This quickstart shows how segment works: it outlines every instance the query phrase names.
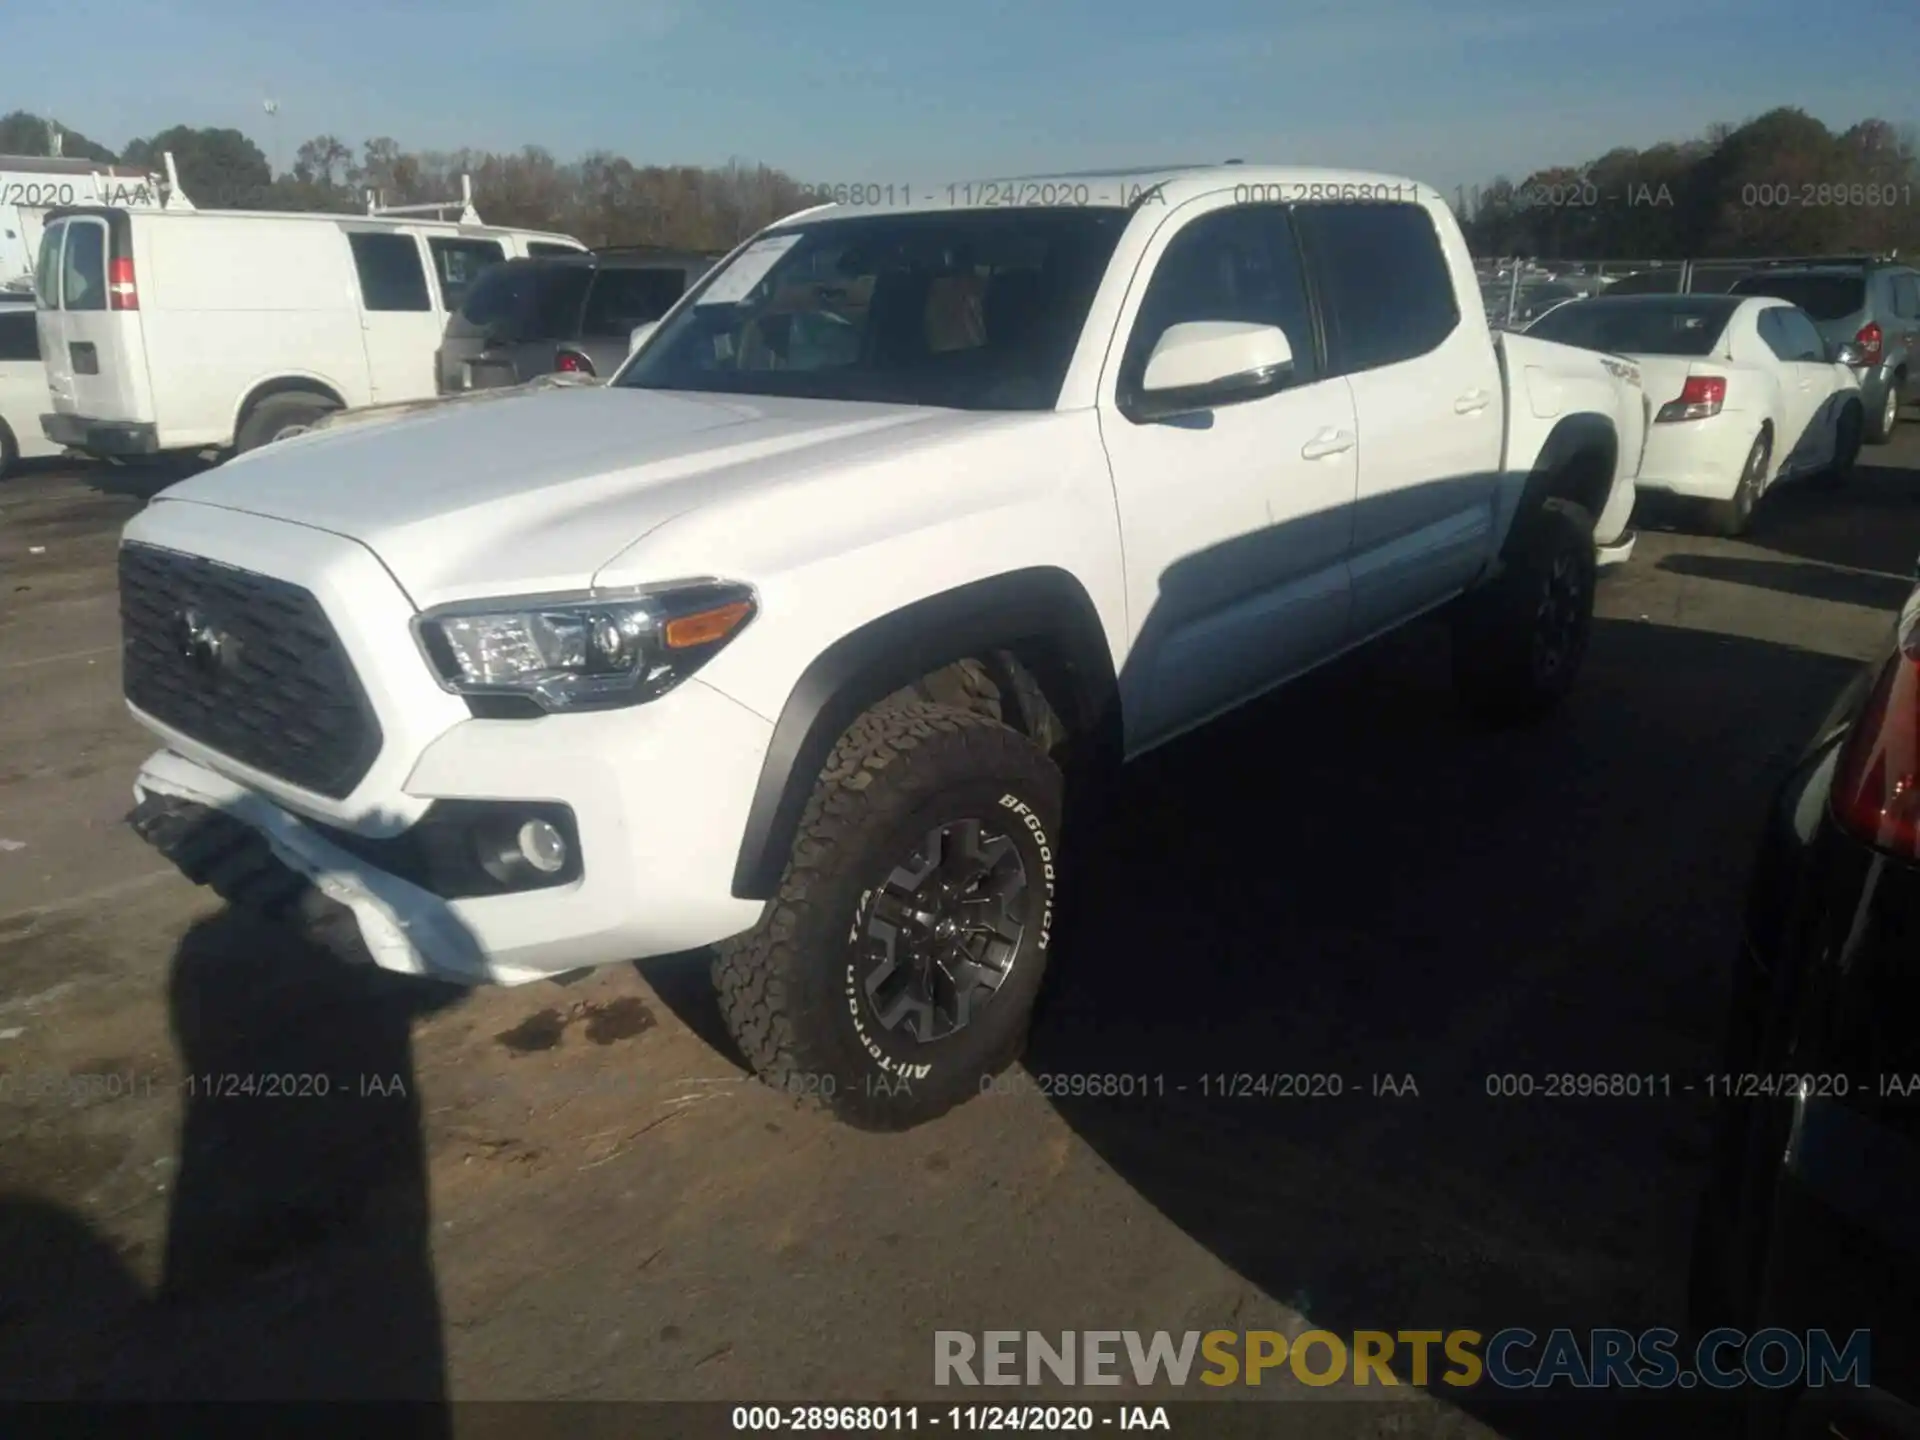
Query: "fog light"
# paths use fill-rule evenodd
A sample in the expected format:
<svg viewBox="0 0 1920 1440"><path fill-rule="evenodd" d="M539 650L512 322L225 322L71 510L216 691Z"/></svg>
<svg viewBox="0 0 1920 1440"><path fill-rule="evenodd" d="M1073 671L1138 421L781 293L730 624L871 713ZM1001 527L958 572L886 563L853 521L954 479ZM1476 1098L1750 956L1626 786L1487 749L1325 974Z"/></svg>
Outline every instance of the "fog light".
<svg viewBox="0 0 1920 1440"><path fill-rule="evenodd" d="M564 866L567 859L567 847L564 837L555 826L544 820L534 819L522 824L517 833L519 854L525 862L543 874L557 874Z"/></svg>

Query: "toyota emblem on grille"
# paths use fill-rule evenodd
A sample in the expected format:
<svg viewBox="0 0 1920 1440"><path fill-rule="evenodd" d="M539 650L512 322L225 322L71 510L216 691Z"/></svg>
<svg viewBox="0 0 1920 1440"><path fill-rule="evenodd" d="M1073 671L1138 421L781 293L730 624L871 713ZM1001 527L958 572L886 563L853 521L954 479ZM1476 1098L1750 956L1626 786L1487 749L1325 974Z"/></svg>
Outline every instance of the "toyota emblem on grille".
<svg viewBox="0 0 1920 1440"><path fill-rule="evenodd" d="M176 616L181 654L200 675L209 679L216 678L231 660L232 641L230 637L219 629L198 609L189 607L177 612Z"/></svg>

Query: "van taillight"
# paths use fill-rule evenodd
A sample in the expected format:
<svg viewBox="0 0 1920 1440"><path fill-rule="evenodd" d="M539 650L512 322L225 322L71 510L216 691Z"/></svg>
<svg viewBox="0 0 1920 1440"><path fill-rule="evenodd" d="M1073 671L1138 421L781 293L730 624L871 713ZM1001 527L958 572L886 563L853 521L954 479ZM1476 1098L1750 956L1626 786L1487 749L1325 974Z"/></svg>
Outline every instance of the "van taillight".
<svg viewBox="0 0 1920 1440"><path fill-rule="evenodd" d="M1663 423L1714 417L1721 412L1726 395L1727 383L1725 377L1709 376L1695 376L1685 379L1680 397L1665 403L1655 417L1656 422Z"/></svg>
<svg viewBox="0 0 1920 1440"><path fill-rule="evenodd" d="M139 309L133 263L131 257L119 257L110 261L108 290L110 309L118 311L133 311Z"/></svg>
<svg viewBox="0 0 1920 1440"><path fill-rule="evenodd" d="M1910 622L1895 654L1877 680L1838 757L1831 790L1833 814L1840 825L1859 840L1908 860L1920 858L1920 648Z"/></svg>
<svg viewBox="0 0 1920 1440"><path fill-rule="evenodd" d="M1855 342L1861 351L1864 365L1876 366L1882 362L1884 337L1881 327L1876 323L1870 322L1856 333Z"/></svg>

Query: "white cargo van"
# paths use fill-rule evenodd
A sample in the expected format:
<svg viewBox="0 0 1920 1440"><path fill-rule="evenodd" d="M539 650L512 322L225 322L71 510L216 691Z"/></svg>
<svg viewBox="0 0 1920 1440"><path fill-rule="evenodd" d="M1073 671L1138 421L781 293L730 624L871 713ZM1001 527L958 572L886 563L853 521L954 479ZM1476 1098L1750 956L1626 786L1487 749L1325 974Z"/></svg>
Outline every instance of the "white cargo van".
<svg viewBox="0 0 1920 1440"><path fill-rule="evenodd" d="M35 271L39 335L52 403L41 429L55 443L93 455L120 457L184 451L250 450L333 410L434 396L435 355L449 314L482 268L506 258L579 252L587 248L568 236L411 217L223 211L156 211L77 205L48 212Z"/></svg>

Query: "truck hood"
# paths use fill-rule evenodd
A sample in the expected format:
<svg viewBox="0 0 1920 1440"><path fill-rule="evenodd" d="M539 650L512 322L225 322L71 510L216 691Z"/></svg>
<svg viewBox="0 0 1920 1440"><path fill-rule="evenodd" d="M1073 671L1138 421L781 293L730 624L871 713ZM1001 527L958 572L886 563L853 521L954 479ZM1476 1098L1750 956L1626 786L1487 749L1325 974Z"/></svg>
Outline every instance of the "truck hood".
<svg viewBox="0 0 1920 1440"><path fill-rule="evenodd" d="M879 432L896 431L903 446L986 418L953 411L904 406L595 387L520 394L482 405L434 407L384 423L311 432L268 445L166 489L155 503L192 502L288 521L350 538L370 548L421 608L454 600L583 588L606 562L676 515L856 452L870 460Z"/></svg>

